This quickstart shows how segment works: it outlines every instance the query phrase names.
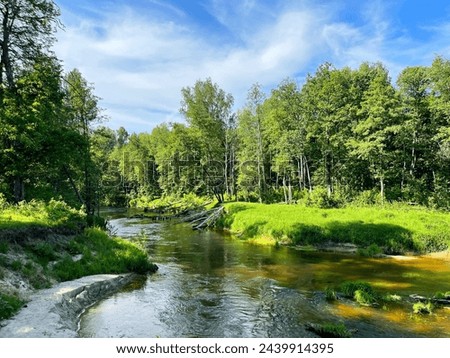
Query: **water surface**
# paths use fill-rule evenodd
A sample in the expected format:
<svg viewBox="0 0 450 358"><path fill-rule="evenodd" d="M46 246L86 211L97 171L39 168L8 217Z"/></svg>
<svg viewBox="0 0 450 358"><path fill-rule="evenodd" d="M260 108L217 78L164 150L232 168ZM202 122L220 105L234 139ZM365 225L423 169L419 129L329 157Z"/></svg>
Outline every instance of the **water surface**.
<svg viewBox="0 0 450 358"><path fill-rule="evenodd" d="M433 258L414 257L401 259L395 258L375 259L329 253L306 252L286 247L279 248L255 246L219 233L194 231L186 224L156 223L148 219L132 219L118 216L110 221L117 235L132 239L138 239L145 244L153 260L159 267L158 272L138 280L121 292L92 307L82 318L79 333L81 337L311 337L315 335L304 328L306 323L344 322L348 328L358 329L354 336L365 337L450 337L450 311L444 308L437 310L430 316L418 317L412 314L411 303L392 304L377 308L363 307L345 300L330 304L325 301L322 292L327 287L335 287L345 280L366 280L382 293L395 293L405 297L413 293L426 296L438 291L450 291L450 261Z"/></svg>

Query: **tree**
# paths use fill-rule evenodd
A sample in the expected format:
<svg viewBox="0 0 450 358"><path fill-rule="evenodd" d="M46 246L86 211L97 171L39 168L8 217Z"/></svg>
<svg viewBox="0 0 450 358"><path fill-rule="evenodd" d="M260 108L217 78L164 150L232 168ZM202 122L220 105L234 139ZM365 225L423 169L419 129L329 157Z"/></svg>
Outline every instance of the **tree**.
<svg viewBox="0 0 450 358"><path fill-rule="evenodd" d="M90 128L92 124L101 120L101 110L98 105L99 98L93 94L93 86L88 83L76 68L66 75L64 79L65 99L65 104L67 109L68 125L74 130L78 131L81 135L83 140L77 149L80 154L80 168L72 168L66 167L66 171L70 178L73 170L81 170L83 179L82 184L77 186L74 181L73 189L78 193L77 195L85 206L86 213L93 216L98 197L97 192L99 188L99 173L91 155Z"/></svg>
<svg viewBox="0 0 450 358"><path fill-rule="evenodd" d="M426 203L433 186L433 173L436 160L436 154L438 149L436 142L433 138L436 134L437 127L432 123L432 117L430 107L430 87L431 83L429 75L429 69L425 67L408 67L401 72L397 80L399 91L401 97L402 113L403 119L399 134L399 145L403 153L402 174L400 186L406 199Z"/></svg>
<svg viewBox="0 0 450 358"><path fill-rule="evenodd" d="M267 115L266 123L267 131L267 136L269 143L269 149L271 153L271 167L282 180L284 199L286 203L290 203L293 199L292 186L293 181L297 181L299 189L301 190L310 185L309 172L306 156L306 131L303 114L301 108L301 102L300 93L296 84L291 80L285 80L279 85L277 89L273 90L270 97L264 104Z"/></svg>
<svg viewBox="0 0 450 358"><path fill-rule="evenodd" d="M12 90L16 84L16 76L18 75L20 68L31 64L42 54L48 51L54 40L54 36L55 28L58 23L59 10L53 1L43 0L4 0L0 4L0 95L5 86Z"/></svg>
<svg viewBox="0 0 450 358"><path fill-rule="evenodd" d="M0 108L0 159L4 170L3 174L10 188L11 197L17 202L25 199L25 183L31 188L52 178L55 186L59 179L59 167L60 159L67 160L68 152L60 152L60 142L65 125L62 102L64 94L61 88L61 66L55 59L41 56L34 64L17 75L16 86L14 91L7 89L3 94L2 104Z"/></svg>
<svg viewBox="0 0 450 358"><path fill-rule="evenodd" d="M246 108L239 113L237 130L239 141L239 153L238 157L241 170L238 176L238 182L239 186L244 192L244 194L248 199L251 192L256 189L258 201L263 202L266 196L266 185L267 140L265 136L263 104L265 100L265 96L259 84L255 84L251 88L248 93Z"/></svg>
<svg viewBox="0 0 450 358"><path fill-rule="evenodd" d="M369 170L375 179L379 181L380 187L380 196L383 201L385 197L385 183L387 174L391 167L395 154L391 144L395 142L394 136L399 132L400 107L400 103L398 95L391 84L387 70L380 63L373 68L373 76L368 89L363 95L361 106L359 112L360 120L353 129L354 136L349 142L354 151L351 153L361 159L366 160L369 164Z"/></svg>
<svg viewBox="0 0 450 358"><path fill-rule="evenodd" d="M350 131L350 125L352 121L352 113L348 108L352 103L350 93L352 75L350 69L346 68L339 70L335 69L331 64L325 63L319 67L314 76L309 75L301 91L302 110L305 117L306 137L310 145L311 154L316 166L314 175L317 182L326 186L328 198L332 195L334 188L334 183L338 181L339 168L343 165L347 157L345 143Z"/></svg>
<svg viewBox="0 0 450 358"><path fill-rule="evenodd" d="M54 59L48 56L49 48L54 40L54 32L59 11L53 2L42 0L9 0L0 2L0 111L8 124L5 128L0 145L3 151L14 155L24 143L20 143L20 136L15 135L19 130L12 118L23 111L21 94L17 92L19 88L23 92L27 92L24 88L24 84L18 85L19 79L37 63L42 63L42 59L46 57L51 61ZM25 198L24 183L25 175L17 165L15 170L9 172L9 176L14 172L10 185L12 189L14 201L18 202ZM26 118L31 121L36 118L26 117L18 118L18 123ZM30 122L27 127L34 126Z"/></svg>
<svg viewBox="0 0 450 358"><path fill-rule="evenodd" d="M232 123L230 119L232 115L231 110L234 101L232 96L221 89L208 78L206 81L197 81L193 87L187 87L182 89L182 105L180 111L185 117L188 123L189 127L199 146L199 157L194 160L199 160L203 169L205 181L205 193L212 192L219 202L223 202L223 194L230 191L228 187L229 183L230 139L229 133Z"/></svg>

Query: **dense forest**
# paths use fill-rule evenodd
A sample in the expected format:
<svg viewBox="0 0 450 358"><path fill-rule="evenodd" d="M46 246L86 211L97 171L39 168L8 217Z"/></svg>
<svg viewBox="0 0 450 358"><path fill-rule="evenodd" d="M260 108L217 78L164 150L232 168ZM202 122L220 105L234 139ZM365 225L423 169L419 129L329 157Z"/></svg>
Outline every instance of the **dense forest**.
<svg viewBox="0 0 450 358"><path fill-rule="evenodd" d="M334 207L349 201L369 202L400 201L446 209L450 208L450 60L437 56L430 66L405 67L394 83L382 63L362 63L359 68L336 68L330 63L323 64L301 84L292 79L285 79L267 95L260 84L251 85L245 107L235 111L233 95L227 93L209 78L181 89L181 112L186 123L163 123L149 133L129 134L125 128L114 130L101 125L102 111L93 87L76 68L65 74L62 64L51 50L59 20L59 10L53 2L46 0L1 1L0 8L0 199L17 203L23 200L60 198L74 206L83 206L90 215L101 205L145 205L146 201L165 195L182 196L186 194L215 197L219 202L232 199L265 202L320 201L322 206Z"/></svg>

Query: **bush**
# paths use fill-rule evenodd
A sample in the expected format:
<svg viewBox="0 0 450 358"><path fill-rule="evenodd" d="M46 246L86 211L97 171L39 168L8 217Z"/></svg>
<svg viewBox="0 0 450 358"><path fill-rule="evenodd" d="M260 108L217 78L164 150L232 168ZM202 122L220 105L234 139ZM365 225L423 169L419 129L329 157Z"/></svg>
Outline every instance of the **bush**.
<svg viewBox="0 0 450 358"><path fill-rule="evenodd" d="M384 296L383 297L383 301L386 302L400 302L402 300L401 296L394 294L388 294Z"/></svg>
<svg viewBox="0 0 450 358"><path fill-rule="evenodd" d="M355 206L361 207L372 206L383 203L382 202L381 197L379 191L373 190L368 190L360 192L352 201L351 204Z"/></svg>
<svg viewBox="0 0 450 358"><path fill-rule="evenodd" d="M306 202L307 206L322 208L336 208L341 207L344 203L343 199L340 195L336 194L332 194L331 196L328 196L328 191L326 188L318 186L312 190L308 197Z"/></svg>
<svg viewBox="0 0 450 358"><path fill-rule="evenodd" d="M9 205L4 194L0 193L0 210L2 210L6 209Z"/></svg>

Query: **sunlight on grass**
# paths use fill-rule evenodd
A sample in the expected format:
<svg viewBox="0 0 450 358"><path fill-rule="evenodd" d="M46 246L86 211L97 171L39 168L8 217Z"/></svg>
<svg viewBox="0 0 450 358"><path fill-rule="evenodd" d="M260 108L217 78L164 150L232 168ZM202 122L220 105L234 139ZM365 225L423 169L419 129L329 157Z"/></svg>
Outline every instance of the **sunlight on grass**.
<svg viewBox="0 0 450 358"><path fill-rule="evenodd" d="M336 243L350 243L363 247L377 244L386 253L398 254L410 251L424 252L437 251L448 247L450 240L450 233L448 229L450 214L421 208L411 208L407 206L363 207L350 207L335 209L321 209L298 205L242 203L229 203L225 205L228 215L223 220L223 226L234 233L238 233L243 239L252 239L259 236L270 236L276 240L281 237L289 239L290 243L305 245L311 244L316 245L324 244L330 241Z"/></svg>

